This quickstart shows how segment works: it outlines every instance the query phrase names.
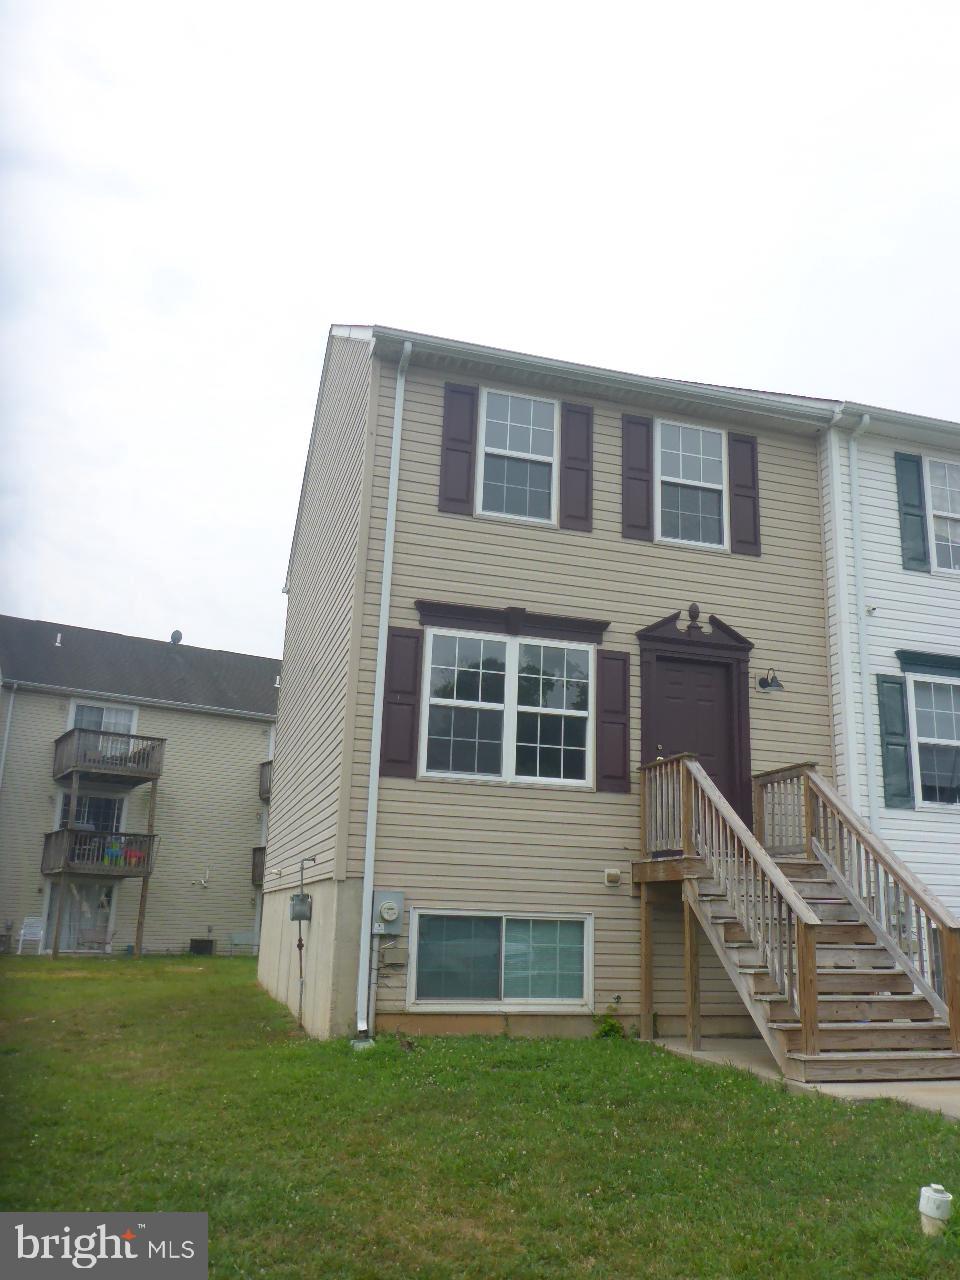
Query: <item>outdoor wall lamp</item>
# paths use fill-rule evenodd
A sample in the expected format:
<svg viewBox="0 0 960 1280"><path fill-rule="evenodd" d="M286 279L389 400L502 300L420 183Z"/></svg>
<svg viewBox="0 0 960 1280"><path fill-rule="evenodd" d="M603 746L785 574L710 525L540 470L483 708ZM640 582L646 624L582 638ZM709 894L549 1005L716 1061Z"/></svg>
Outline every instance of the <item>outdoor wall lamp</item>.
<svg viewBox="0 0 960 1280"><path fill-rule="evenodd" d="M772 667L767 670L766 674L758 679L758 689L765 691L783 691L784 687L779 679L775 670Z"/></svg>

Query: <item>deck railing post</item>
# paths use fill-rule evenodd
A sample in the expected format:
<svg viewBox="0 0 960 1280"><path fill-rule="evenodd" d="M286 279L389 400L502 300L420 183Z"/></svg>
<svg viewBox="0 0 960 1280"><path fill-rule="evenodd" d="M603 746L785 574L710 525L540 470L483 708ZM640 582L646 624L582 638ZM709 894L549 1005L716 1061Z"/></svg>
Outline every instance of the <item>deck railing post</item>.
<svg viewBox="0 0 960 1280"><path fill-rule="evenodd" d="M680 761L680 790L681 846L684 856L691 857L696 856L696 847L694 835L694 778L685 761Z"/></svg>
<svg viewBox="0 0 960 1280"><path fill-rule="evenodd" d="M157 792L158 781L154 780L151 784L148 806L147 832L148 836L147 862L144 875L142 880L135 939L134 952L135 956L139 958L142 954L143 937L145 924L145 916L149 882L152 869L153 847Z"/></svg>
<svg viewBox="0 0 960 1280"><path fill-rule="evenodd" d="M960 1052L960 928L954 927L941 929L942 943L941 953L943 969L943 998L948 1010L951 1044L954 1052Z"/></svg>
<svg viewBox="0 0 960 1280"><path fill-rule="evenodd" d="M797 918L796 925L796 972L798 1007L801 1041L801 1052L812 1055L818 1053L817 965L815 927Z"/></svg>
<svg viewBox="0 0 960 1280"><path fill-rule="evenodd" d="M817 834L816 825L816 796L808 773L804 772L802 776L802 794L805 856L809 859L815 859L814 842Z"/></svg>
<svg viewBox="0 0 960 1280"><path fill-rule="evenodd" d="M686 998L686 1031L687 1045L690 1050L700 1050L701 1044L700 987L698 935L699 923L690 903L688 895L688 885L685 881L683 895L684 942L685 992Z"/></svg>
<svg viewBox="0 0 960 1280"><path fill-rule="evenodd" d="M763 785L757 778L752 781L753 829L759 843L765 847L766 842L765 833L765 798Z"/></svg>
<svg viewBox="0 0 960 1280"><path fill-rule="evenodd" d="M639 838L639 852L642 859L649 857L650 852L647 831L647 773L641 770L639 781L639 821L640 825Z"/></svg>
<svg viewBox="0 0 960 1280"><path fill-rule="evenodd" d="M653 912L649 886L646 882L641 885L640 906L641 925L640 948L641 957L639 1039L651 1041L654 1037L654 995L653 972Z"/></svg>

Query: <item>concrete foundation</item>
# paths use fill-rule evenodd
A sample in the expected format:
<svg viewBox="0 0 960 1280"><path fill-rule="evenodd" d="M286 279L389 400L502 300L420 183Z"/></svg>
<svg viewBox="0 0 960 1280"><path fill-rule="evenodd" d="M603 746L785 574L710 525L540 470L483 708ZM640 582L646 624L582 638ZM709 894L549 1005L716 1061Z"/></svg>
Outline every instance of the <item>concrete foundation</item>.
<svg viewBox="0 0 960 1280"><path fill-rule="evenodd" d="M312 920L302 923L304 984L302 1018L304 1029L311 1035L322 1039L356 1032L356 992L360 926L362 880L354 878L307 883L306 890L312 897ZM290 890L264 891L258 969L260 985L297 1015L299 1002L298 924L289 920Z"/></svg>

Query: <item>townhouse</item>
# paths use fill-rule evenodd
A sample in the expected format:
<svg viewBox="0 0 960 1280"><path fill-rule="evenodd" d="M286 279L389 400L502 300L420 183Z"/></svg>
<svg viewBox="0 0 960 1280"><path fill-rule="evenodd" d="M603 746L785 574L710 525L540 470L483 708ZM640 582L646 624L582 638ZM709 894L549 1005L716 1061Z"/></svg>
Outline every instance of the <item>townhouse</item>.
<svg viewBox="0 0 960 1280"><path fill-rule="evenodd" d="M824 441L824 496L834 721L839 785L843 792L914 873L955 912L960 910L960 428L957 424L858 406L844 411Z"/></svg>
<svg viewBox="0 0 960 1280"><path fill-rule="evenodd" d="M178 631L169 642L0 615L0 933L6 948L59 953L153 952L250 953L258 939L279 660L182 645Z"/></svg>
<svg viewBox="0 0 960 1280"><path fill-rule="evenodd" d="M260 981L317 1035L355 1034L360 1045L381 1030L587 1034L601 1010L642 1035L761 1034L786 1074L806 1079L957 1074L960 1057L960 923L851 807L852 769L835 770L834 738L844 752L843 594L838 592L838 528L851 520L831 458L865 411L835 402L647 378L383 328L333 327L328 344L286 581L289 600L259 963Z"/></svg>

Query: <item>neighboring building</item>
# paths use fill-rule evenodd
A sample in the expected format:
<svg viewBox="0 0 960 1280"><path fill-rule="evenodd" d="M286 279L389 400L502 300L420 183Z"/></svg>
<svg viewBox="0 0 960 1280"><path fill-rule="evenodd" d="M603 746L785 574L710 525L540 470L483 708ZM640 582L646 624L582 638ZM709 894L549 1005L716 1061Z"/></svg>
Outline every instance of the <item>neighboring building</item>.
<svg viewBox="0 0 960 1280"><path fill-rule="evenodd" d="M135 946L143 878L149 876L142 935L144 953L212 949L218 954L254 950L258 939L270 765L280 663L276 660L0 615L0 927L15 948L24 919L42 918L41 950L52 950L55 923L60 916L59 951L121 951Z"/></svg>
<svg viewBox="0 0 960 1280"><path fill-rule="evenodd" d="M289 596L259 965L260 981L320 1036L381 1030L586 1034L606 1008L643 1035L762 1034L786 1074L806 1078L960 1074L960 926L876 841L833 788L833 699L823 509L823 436L858 411L834 402L646 378L382 328L333 327L329 340L286 583ZM305 884L313 918L295 920L291 895Z"/></svg>
<svg viewBox="0 0 960 1280"><path fill-rule="evenodd" d="M955 912L960 912L960 424L877 410L848 410L824 442L825 501L838 783L841 790L902 859Z"/></svg>

